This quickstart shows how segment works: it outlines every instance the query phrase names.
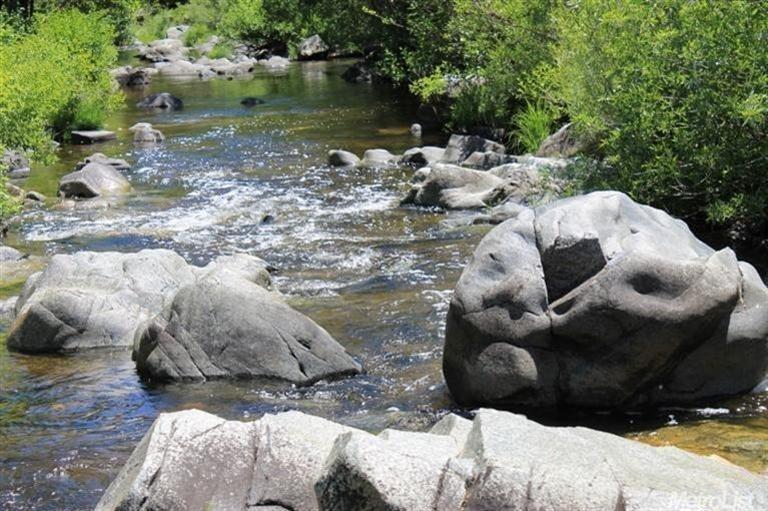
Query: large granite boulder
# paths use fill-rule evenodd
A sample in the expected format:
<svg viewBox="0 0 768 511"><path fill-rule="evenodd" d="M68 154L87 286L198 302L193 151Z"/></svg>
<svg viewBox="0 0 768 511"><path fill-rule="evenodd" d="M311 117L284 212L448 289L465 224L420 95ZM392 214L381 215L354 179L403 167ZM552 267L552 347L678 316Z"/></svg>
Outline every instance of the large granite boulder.
<svg viewBox="0 0 768 511"><path fill-rule="evenodd" d="M451 393L460 403L471 404L612 408L690 402L748 391L765 379L768 372L768 291L752 266L738 261L730 249L715 251L694 237L685 223L651 207L640 205L619 192L599 192L567 199L535 209L522 209L515 217L496 227L482 240L458 282L448 313L443 369Z"/></svg>
<svg viewBox="0 0 768 511"><path fill-rule="evenodd" d="M9 332L7 342L10 349L31 353L65 351L72 351L87 348L131 346L137 326L162 310L169 299L168 291L194 281L195 273L179 255L166 250L145 250L135 254L82 252L69 255L55 255L45 270L30 277L24 287L15 308L16 317Z"/></svg>
<svg viewBox="0 0 768 511"><path fill-rule="evenodd" d="M236 272L244 277L267 287L271 285L266 264L258 258L242 255L221 257L204 268L189 265L176 253L166 250L143 250L137 253L87 252L54 256L45 270L29 277L15 306L15 319L8 333L8 347L13 350L34 353L74 351L89 348L128 347L132 345L138 328L157 315L170 305L177 290L215 272L221 271Z"/></svg>
<svg viewBox="0 0 768 511"><path fill-rule="evenodd" d="M98 197L113 196L128 193L131 189L130 183L114 166L92 161L76 171L62 177L59 184L59 194L67 198L77 198L86 199Z"/></svg>
<svg viewBox="0 0 768 511"><path fill-rule="evenodd" d="M257 378L282 380L300 384L309 384L324 378L354 374L360 371L360 367L328 333L310 319L291 308L261 286L227 270L214 272L179 290L168 309L138 333L133 354L140 376L153 381L201 381L226 378L237 379L252 379Z"/></svg>
<svg viewBox="0 0 768 511"><path fill-rule="evenodd" d="M267 415L255 422L227 421L195 409L171 414L161 414L97 504L96 511L183 510L192 511L215 509L242 511L254 509L289 509L293 511L403 510L420 511L545 509L552 511L680 511L763 510L768 504L768 480L720 459L697 456L672 447L653 447L590 429L544 427L517 414L481 409L472 421L449 414L426 433L390 430L374 435L298 412Z"/></svg>

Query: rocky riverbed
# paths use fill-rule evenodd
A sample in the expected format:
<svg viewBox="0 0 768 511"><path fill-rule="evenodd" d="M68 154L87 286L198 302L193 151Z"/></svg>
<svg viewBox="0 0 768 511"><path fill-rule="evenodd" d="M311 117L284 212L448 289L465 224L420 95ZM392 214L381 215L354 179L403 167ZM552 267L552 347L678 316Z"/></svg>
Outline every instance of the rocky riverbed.
<svg viewBox="0 0 768 511"><path fill-rule="evenodd" d="M51 168L33 168L28 178L15 184L48 196L46 204L29 207L6 242L27 255L3 260L0 302L18 295L26 278L66 254L171 250L183 276L159 282L162 291L151 305L135 298L148 284L141 269L99 276L74 268L89 280L88 303L99 304L84 312L70 308L81 301L59 298L77 287L56 277L47 291L44 286L14 305L19 312L41 302L40 317L81 318L80 328L64 339L57 330L49 339L65 343L119 338L124 348L29 355L1 347L0 368L0 504L15 509L81 509L94 507L160 413L196 408L238 422L293 408L375 434L386 428L424 432L451 410L469 418L474 405L458 406L443 381L442 362L446 320L452 292L478 244L496 222L520 215L523 207L549 201L558 191L556 162L510 157L484 140L466 144L411 127L416 106L372 84L349 85L340 77L349 64L313 62L279 67L261 66L234 80L173 80L153 75L150 87L127 91L126 104L107 123L118 139L97 145L95 150L127 162L130 168L105 162L131 185L110 197L55 199L62 179L94 152L94 147L63 147L61 161ZM582 424L660 444L673 443L702 454L717 454L759 473L768 466L764 432L768 427L768 399L763 392L721 400L708 394L708 403L664 408L638 415L634 408L605 413L609 408L530 417L557 425ZM281 381L235 378L203 371L195 354L201 349L211 364L244 375L234 361L254 354L237 349L226 364L222 356L243 337L235 330L214 332L228 343L214 346L205 343L220 322L194 322L194 318L219 318L247 303L272 311L263 317L247 318L249 331L274 322L274 347L286 347ZM258 270L198 282L200 269L234 253L260 257L266 263ZM458 443L446 458L471 468L459 478L470 491L481 487L467 482L483 463ZM331 379L315 365L313 338L332 348L340 365ZM152 94L165 92L183 100L183 109L141 109L135 105ZM164 134L162 143L136 144L130 127L146 121ZM23 335L0 310L0 335L17 351ZM190 362L172 366L189 372L169 371L166 354L177 345ZM308 321L302 331L280 331L282 314ZM325 486L306 483L324 499L338 494L328 478ZM724 318L734 295L727 294L714 309ZM108 292L111 285L133 290L115 302ZM390 452L390 447L366 436L363 443ZM559 436L529 423L531 435ZM722 469L752 482L754 477L731 467ZM329 161L329 151L341 149L350 154ZM118 311L110 322L92 311ZM722 441L703 441L708 430L722 436ZM727 463L695 461L716 471ZM497 424L524 424L510 415ZM153 361L137 372L136 360ZM124 488L135 487L133 479L123 477ZM123 324L117 333L102 326ZM426 456L429 468L440 457Z"/></svg>

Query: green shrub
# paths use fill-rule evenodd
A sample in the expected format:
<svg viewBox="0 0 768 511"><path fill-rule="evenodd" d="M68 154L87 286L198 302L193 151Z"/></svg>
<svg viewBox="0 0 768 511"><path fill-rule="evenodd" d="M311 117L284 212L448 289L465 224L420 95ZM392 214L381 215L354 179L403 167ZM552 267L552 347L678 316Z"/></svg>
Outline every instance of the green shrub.
<svg viewBox="0 0 768 511"><path fill-rule="evenodd" d="M7 177L6 175L7 169L1 166L0 167L0 221L13 215L19 212L21 208L21 203L19 199L9 194L6 188ZM0 155L3 152L2 147L0 147Z"/></svg>
<svg viewBox="0 0 768 511"><path fill-rule="evenodd" d="M208 55L212 59L225 58L229 58L234 54L234 49L231 43L227 42L219 42L212 48Z"/></svg>
<svg viewBox="0 0 768 511"><path fill-rule="evenodd" d="M184 45L191 47L203 42L209 37L211 33L211 29L207 25L201 24L196 24L191 26L184 34Z"/></svg>
<svg viewBox="0 0 768 511"><path fill-rule="evenodd" d="M550 106L543 103L528 104L526 108L515 115L514 120L516 126L515 135L519 146L524 152L535 153L541 145L542 142L551 134L554 124L557 119L558 115Z"/></svg>
<svg viewBox="0 0 768 511"><path fill-rule="evenodd" d="M77 103L71 123L72 129L85 130L97 129L103 126L107 113L105 104L98 100L92 100L85 98Z"/></svg>
<svg viewBox="0 0 768 511"><path fill-rule="evenodd" d="M70 10L36 16L29 34L23 34L10 44L0 47L0 145L30 152L35 159L46 159L51 153L51 137L62 138L73 125L78 110L84 115L92 115L99 108L105 111L114 106L117 99L113 82L108 71L115 63L117 54L113 44L114 32L109 22L99 15L91 14L87 15L75 10Z"/></svg>
<svg viewBox="0 0 768 511"><path fill-rule="evenodd" d="M559 41L557 48L557 91L569 114L583 130L601 141L610 171L589 178L600 185L625 191L640 201L662 207L680 216L706 218L718 224L745 224L764 229L768 210L768 136L768 53L758 50L764 45L768 31L768 3L745 0L718 2L667 0L648 2L641 0L581 0L558 13Z"/></svg>

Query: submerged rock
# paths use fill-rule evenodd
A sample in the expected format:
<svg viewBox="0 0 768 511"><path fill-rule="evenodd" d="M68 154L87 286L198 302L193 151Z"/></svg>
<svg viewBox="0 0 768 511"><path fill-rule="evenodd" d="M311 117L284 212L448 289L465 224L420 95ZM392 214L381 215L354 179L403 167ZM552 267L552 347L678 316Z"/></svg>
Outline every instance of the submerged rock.
<svg viewBox="0 0 768 511"><path fill-rule="evenodd" d="M761 510L768 506L768 486L762 477L718 459L700 457L672 447L658 448L589 429L544 427L517 414L480 409L472 422L449 414L426 433L386 430L377 436L296 411L266 416L255 422L229 421L195 410L160 415L96 506L97 511L152 509L159 511L178 509L193 511L208 509L247 510L274 507L299 511L379 509L383 510L544 509L555 511L632 510L679 511L682 503L692 511L727 511L736 501L741 511Z"/></svg>
<svg viewBox="0 0 768 511"><path fill-rule="evenodd" d="M137 107L142 108L177 110L183 108L183 101L169 93L160 93L156 94L153 94L142 99L137 105Z"/></svg>
<svg viewBox="0 0 768 511"><path fill-rule="evenodd" d="M61 196L68 198L72 197L86 199L97 197L112 196L126 193L131 190L131 186L127 179L118 172L113 166L95 162L85 164L81 169L66 175L61 178L58 191Z"/></svg>
<svg viewBox="0 0 768 511"><path fill-rule="evenodd" d="M327 56L329 49L328 45L323 41L319 35L315 34L301 41L298 50L298 56L299 60L323 59Z"/></svg>
<svg viewBox="0 0 768 511"><path fill-rule="evenodd" d="M299 384L308 384L324 378L359 373L360 367L328 333L308 318L292 309L262 287L229 271L218 271L179 290L168 309L138 334L133 354L140 376L153 381L201 381L226 378L239 379L261 378L283 380Z"/></svg>
<svg viewBox="0 0 768 511"><path fill-rule="evenodd" d="M114 132L106 130L80 130L71 132L71 139L74 144L91 144L100 143L116 139L116 135Z"/></svg>
<svg viewBox="0 0 768 511"><path fill-rule="evenodd" d="M411 125L409 130L411 134L415 137L421 137L422 135L422 128L421 124L415 123Z"/></svg>
<svg viewBox="0 0 768 511"><path fill-rule="evenodd" d="M355 154L348 151L340 150L331 150L328 154L329 165L337 167L342 166L356 166L360 164L361 160Z"/></svg>
<svg viewBox="0 0 768 511"><path fill-rule="evenodd" d="M260 105L262 105L266 102L263 99L255 97L247 97L242 100L241 100L240 104L246 107L252 107Z"/></svg>
<svg viewBox="0 0 768 511"><path fill-rule="evenodd" d="M716 251L695 238L686 225L661 211L637 204L619 192L597 192L522 211L490 232L480 244L458 282L448 315L443 365L447 385L456 399L463 404L602 407L607 408L694 402L751 390L768 376L768 291L752 266L738 261L730 249Z"/></svg>

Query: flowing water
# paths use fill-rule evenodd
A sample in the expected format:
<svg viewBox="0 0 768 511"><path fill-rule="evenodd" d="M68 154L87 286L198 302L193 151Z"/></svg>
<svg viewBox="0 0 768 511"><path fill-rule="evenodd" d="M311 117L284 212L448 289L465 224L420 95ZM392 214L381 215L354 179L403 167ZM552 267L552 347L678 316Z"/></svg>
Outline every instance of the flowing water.
<svg viewBox="0 0 768 511"><path fill-rule="evenodd" d="M138 380L128 351L95 351L66 356L28 356L8 352L0 339L0 509L87 509L92 507L158 413L197 407L232 419L253 419L266 412L299 409L374 431L388 426L422 429L448 410L456 410L443 384L440 369L444 319L452 289L473 248L490 227L450 227L444 213L397 206L412 170L397 168L372 170L331 168L325 165L329 148L345 148L360 154L367 148L382 147L398 152L416 145L445 142L437 136L418 141L408 132L416 106L404 95L385 87L346 84L340 77L344 63L308 63L277 72L264 69L244 79L178 82L156 79L146 93L168 91L184 99L185 109L173 113L146 113L133 107L141 93L128 94L125 105L107 122L119 139L96 147L64 147L57 165L35 170L24 186L54 197L59 177L71 171L75 163L96 150L128 160L134 166L126 174L136 190L126 201L107 210L59 210L53 206L27 212L20 230L12 234L9 243L40 257L82 250L136 251L148 247L172 248L194 264L204 264L217 255L241 252L257 255L279 268L276 282L291 304L321 324L366 367L358 377L301 388L247 382L149 386ZM716 453L759 472L768 466L768 396L756 394L704 410L668 410L649 416L573 416L553 418L553 422L587 424L659 444L670 443L706 454ZM126 128L139 121L149 121L166 134L166 143L153 148L134 148ZM19 292L20 276L0 284L0 299ZM244 96L262 97L267 103L248 109L238 103ZM29 271L43 264L33 257Z"/></svg>

